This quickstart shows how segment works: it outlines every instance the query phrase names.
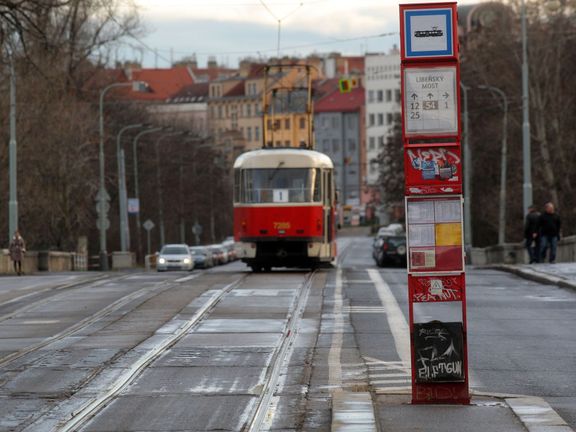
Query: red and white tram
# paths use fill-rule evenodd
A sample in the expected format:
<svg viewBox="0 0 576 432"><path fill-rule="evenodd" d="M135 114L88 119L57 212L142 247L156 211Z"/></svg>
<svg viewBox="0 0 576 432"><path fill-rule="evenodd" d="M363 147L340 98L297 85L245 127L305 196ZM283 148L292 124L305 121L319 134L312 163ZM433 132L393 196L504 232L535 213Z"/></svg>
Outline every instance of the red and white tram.
<svg viewBox="0 0 576 432"><path fill-rule="evenodd" d="M324 263L329 263L336 257L335 228L335 192L333 182L333 163L328 156L312 150L292 148L266 148L245 153L237 158L234 165L234 234L240 258L255 271L268 271L273 267L316 267Z"/></svg>

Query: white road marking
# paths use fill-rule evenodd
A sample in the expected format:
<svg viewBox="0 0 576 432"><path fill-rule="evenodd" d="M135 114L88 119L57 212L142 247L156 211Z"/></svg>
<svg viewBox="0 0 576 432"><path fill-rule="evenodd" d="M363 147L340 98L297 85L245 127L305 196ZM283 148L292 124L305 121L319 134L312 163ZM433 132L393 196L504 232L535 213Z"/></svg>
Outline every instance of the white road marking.
<svg viewBox="0 0 576 432"><path fill-rule="evenodd" d="M333 333L331 348L330 348L328 360L329 370L329 385L340 387L342 386L342 378L341 351L343 343L343 334L342 330L344 326L342 312L343 312L342 283L342 271L341 267L338 267L336 273L336 279L334 297L334 328L339 330Z"/></svg>
<svg viewBox="0 0 576 432"><path fill-rule="evenodd" d="M397 353L402 361L407 364L410 364L410 336L408 324L388 284L382 278L379 272L374 269L368 269L367 271L375 286L377 292L382 304L385 308L388 322L394 341Z"/></svg>

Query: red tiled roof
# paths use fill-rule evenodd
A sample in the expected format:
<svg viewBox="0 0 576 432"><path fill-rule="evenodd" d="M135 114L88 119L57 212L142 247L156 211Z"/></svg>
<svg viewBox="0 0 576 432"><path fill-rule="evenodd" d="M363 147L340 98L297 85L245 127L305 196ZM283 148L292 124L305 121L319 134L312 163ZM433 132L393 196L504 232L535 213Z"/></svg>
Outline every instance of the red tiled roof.
<svg viewBox="0 0 576 432"><path fill-rule="evenodd" d="M164 101L180 91L184 87L195 83L187 67L183 66L166 69L133 69L129 71L124 71L124 81L143 81L147 83L148 87L148 92L140 92L130 91L127 97L134 100L145 101Z"/></svg>
<svg viewBox="0 0 576 432"><path fill-rule="evenodd" d="M245 82L246 81L242 80L239 82L227 92L226 92L224 96L227 97L244 96L245 94Z"/></svg>
<svg viewBox="0 0 576 432"><path fill-rule="evenodd" d="M209 83L198 83L185 86L179 91L171 96L168 100L168 102L177 103L184 101L195 101L204 100L208 98L209 92Z"/></svg>
<svg viewBox="0 0 576 432"><path fill-rule="evenodd" d="M365 100L365 93L363 87L358 87L347 93L342 93L338 90L334 91L326 96L315 102L314 107L314 112L350 112L359 111L364 104Z"/></svg>

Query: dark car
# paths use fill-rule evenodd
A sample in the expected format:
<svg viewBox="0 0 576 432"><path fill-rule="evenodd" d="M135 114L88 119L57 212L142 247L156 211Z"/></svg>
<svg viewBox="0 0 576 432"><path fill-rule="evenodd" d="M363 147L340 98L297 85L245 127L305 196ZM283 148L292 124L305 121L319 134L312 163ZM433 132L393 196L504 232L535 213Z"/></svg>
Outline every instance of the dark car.
<svg viewBox="0 0 576 432"><path fill-rule="evenodd" d="M194 260L195 268L204 268L204 269L213 267L213 260L212 253L207 247L201 246L195 246L189 248Z"/></svg>
<svg viewBox="0 0 576 432"><path fill-rule="evenodd" d="M378 266L382 267L387 264L406 265L406 254L407 250L406 245L406 237L405 233L396 233L392 234L386 234L378 236L374 239L372 256Z"/></svg>

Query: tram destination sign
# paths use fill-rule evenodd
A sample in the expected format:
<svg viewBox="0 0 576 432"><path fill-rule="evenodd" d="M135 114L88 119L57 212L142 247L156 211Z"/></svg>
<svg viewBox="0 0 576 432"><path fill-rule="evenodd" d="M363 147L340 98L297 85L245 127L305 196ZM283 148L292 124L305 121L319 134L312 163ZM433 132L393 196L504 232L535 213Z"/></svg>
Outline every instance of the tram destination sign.
<svg viewBox="0 0 576 432"><path fill-rule="evenodd" d="M459 130L458 117L458 111L457 70L455 65L446 67L410 68L404 68L404 90L403 94L404 112L404 132L406 137L423 136L444 136L457 135Z"/></svg>

